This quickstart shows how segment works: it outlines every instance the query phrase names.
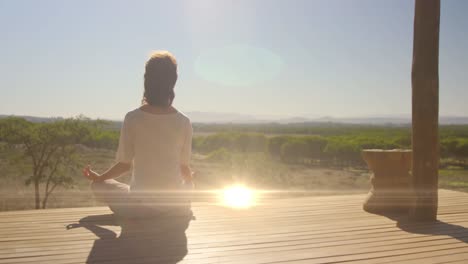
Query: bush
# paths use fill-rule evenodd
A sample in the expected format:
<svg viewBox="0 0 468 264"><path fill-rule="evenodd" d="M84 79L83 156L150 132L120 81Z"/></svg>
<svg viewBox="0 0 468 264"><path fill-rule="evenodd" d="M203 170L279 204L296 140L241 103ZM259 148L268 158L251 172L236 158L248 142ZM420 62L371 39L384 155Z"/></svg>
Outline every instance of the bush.
<svg viewBox="0 0 468 264"><path fill-rule="evenodd" d="M288 136L277 136L269 139L267 145L267 150L270 155L274 157L280 157L281 155L281 151L282 145L292 138Z"/></svg>
<svg viewBox="0 0 468 264"><path fill-rule="evenodd" d="M286 142L281 146L281 160L287 162L297 162L307 157L307 147L308 147L305 141L297 139L293 139Z"/></svg>
<svg viewBox="0 0 468 264"><path fill-rule="evenodd" d="M224 132L202 137L195 137L193 141L194 152L209 153L222 148L229 152L244 153L263 152L274 158L280 159L285 162L314 163L323 163L336 165L357 166L365 165L361 155L361 149L384 149L411 148L411 135L409 127L388 127L346 126L332 127L310 127L307 131L321 133L322 136L312 135L285 135L268 137L263 134L249 132L245 134L242 129L249 131L255 127L246 126L237 132ZM442 157L455 159L465 162L464 159L468 158L468 126L443 126L440 130L440 148Z"/></svg>
<svg viewBox="0 0 468 264"><path fill-rule="evenodd" d="M267 146L267 140L265 136L266 135L255 133L240 133L242 134L237 134L233 135L232 141L232 145L233 149L242 152L265 152L265 150Z"/></svg>
<svg viewBox="0 0 468 264"><path fill-rule="evenodd" d="M210 135L209 136L194 138L193 143L194 150L198 151L202 153L209 153L218 149L223 148L230 151L234 151L246 153L247 152L265 152L267 144L267 140L265 135L256 133L220 133L216 134Z"/></svg>
<svg viewBox="0 0 468 264"><path fill-rule="evenodd" d="M448 157L460 159L463 159L468 157L468 139L464 138L457 138L452 137L441 140L441 147L440 145L441 153L442 157Z"/></svg>
<svg viewBox="0 0 468 264"><path fill-rule="evenodd" d="M346 140L340 138L330 140L325 150L325 152L330 159L337 165L343 165L362 164L361 149L359 145L352 141Z"/></svg>
<svg viewBox="0 0 468 264"><path fill-rule="evenodd" d="M224 148L221 148L211 152L207 155L206 160L212 162L227 162L231 161L231 153Z"/></svg>

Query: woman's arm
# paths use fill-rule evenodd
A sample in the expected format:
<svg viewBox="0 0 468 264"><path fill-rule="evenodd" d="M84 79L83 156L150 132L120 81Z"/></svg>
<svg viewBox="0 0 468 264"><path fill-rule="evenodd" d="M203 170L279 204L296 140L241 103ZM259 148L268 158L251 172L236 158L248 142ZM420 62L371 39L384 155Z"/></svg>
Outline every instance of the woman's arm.
<svg viewBox="0 0 468 264"><path fill-rule="evenodd" d="M91 169L89 165L83 170L83 175L87 178L91 180L96 182L100 182L109 179L113 179L118 177L124 173L130 170L131 166L131 163L118 162L108 169L107 171L100 175L96 172L92 170Z"/></svg>
<svg viewBox="0 0 468 264"><path fill-rule="evenodd" d="M192 182L193 178L193 173L189 165L191 160L192 142L192 138L193 130L190 121L189 121L186 128L185 135L184 144L182 148L181 155L181 162L180 166L181 174L182 177L185 182Z"/></svg>
<svg viewBox="0 0 468 264"><path fill-rule="evenodd" d="M132 165L134 156L134 152L133 135L131 127L130 119L130 115L128 112L124 119L120 134L118 147L116 155L116 163L105 172L101 175L91 169L89 165L83 169L83 175L87 178L93 181L102 181L116 178L128 171L129 171Z"/></svg>

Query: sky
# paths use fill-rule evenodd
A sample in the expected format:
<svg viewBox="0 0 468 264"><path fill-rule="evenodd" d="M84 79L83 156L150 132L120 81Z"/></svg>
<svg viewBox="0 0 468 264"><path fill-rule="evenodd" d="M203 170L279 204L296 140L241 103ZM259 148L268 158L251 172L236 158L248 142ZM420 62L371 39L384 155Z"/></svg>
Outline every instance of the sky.
<svg viewBox="0 0 468 264"><path fill-rule="evenodd" d="M408 0L316 0L202 0L130 1L104 0L94 1L0 0L0 114L71 117L81 114L93 118L122 119L125 113L139 106L142 98L144 64L151 52L157 50L168 50L176 56L179 66L179 79L176 85L175 107L184 112L238 113L264 117L353 117L398 116L411 115L411 71L414 1ZM468 0L443 0L441 6L440 45L440 115L468 116L468 31Z"/></svg>

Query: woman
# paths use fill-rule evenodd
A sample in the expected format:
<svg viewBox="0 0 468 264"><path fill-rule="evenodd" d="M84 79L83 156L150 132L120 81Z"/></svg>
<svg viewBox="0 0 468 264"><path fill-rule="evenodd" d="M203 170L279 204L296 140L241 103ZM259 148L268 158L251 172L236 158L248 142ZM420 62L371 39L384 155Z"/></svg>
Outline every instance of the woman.
<svg viewBox="0 0 468 264"><path fill-rule="evenodd" d="M84 176L93 181L92 188L96 198L108 204L110 208L114 213L132 217L136 217L177 211L191 213L188 200L180 195L185 186L192 186L192 173L189 165L191 153L192 129L190 119L171 105L175 96L174 89L177 79L177 63L173 55L166 51L161 51L153 54L146 63L144 78L144 92L142 106L126 114L121 131L115 164L102 174L98 174L88 166L83 171ZM133 167L132 182L128 185L113 180L129 170Z"/></svg>

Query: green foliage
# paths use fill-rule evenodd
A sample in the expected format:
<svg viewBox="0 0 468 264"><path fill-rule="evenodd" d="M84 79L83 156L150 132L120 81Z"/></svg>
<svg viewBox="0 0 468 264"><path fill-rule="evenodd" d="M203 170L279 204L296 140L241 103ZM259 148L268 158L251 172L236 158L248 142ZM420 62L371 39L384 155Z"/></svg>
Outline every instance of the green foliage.
<svg viewBox="0 0 468 264"><path fill-rule="evenodd" d="M232 170L232 175L240 175L258 182L267 181L283 182L281 186L286 185L295 174L289 171L290 167L314 164L319 164L324 166L355 167L365 166L360 150L373 148L380 149L411 148L411 126L387 126L353 125L323 123L321 124L248 124L244 125L230 124L194 124L193 151L207 155L203 160L209 162L209 168L216 166ZM44 186L42 203L44 208L48 197L56 186L72 187L75 183L72 176L77 164L89 162L79 156L77 150L89 153L106 152L105 163L101 166L107 166L118 144L120 123L100 120L92 120L82 117L45 123L33 123L20 118L0 118L0 163L11 176L14 167L15 175L25 176L26 183L35 186ZM468 151L468 126L440 126L441 168L448 169L454 167L467 169ZM200 132L210 132L201 136L196 136ZM464 178L455 181L464 182Z"/></svg>
<svg viewBox="0 0 468 264"><path fill-rule="evenodd" d="M256 133L218 133L202 137L198 137L193 140L193 149L202 153L207 153L223 148L230 151L245 152L264 152L266 148L267 144L267 140L265 135Z"/></svg>
<svg viewBox="0 0 468 264"><path fill-rule="evenodd" d="M283 161L292 161L314 159L319 159L323 158L324 150L327 145L327 139L317 136L303 136L301 137L292 137L286 138L281 145L281 150L280 154Z"/></svg>
<svg viewBox="0 0 468 264"><path fill-rule="evenodd" d="M33 184L35 189L35 205L37 209L46 207L48 198L57 186L68 187L72 187L74 182L71 176L78 168L77 159L77 145L100 146L111 146L113 138L106 137L106 132L101 132L99 121L91 121L81 117L79 118L65 119L47 123L32 123L20 118L7 118L0 120L0 139L11 147L16 148L21 155L11 158L11 162L20 161L26 161L30 163L30 172L25 181L26 185ZM45 186L42 192L40 190L40 183ZM106 141L106 145L101 143Z"/></svg>
<svg viewBox="0 0 468 264"><path fill-rule="evenodd" d="M318 163L326 165L347 166L364 166L361 156L361 149L390 149L401 148L406 149L411 148L411 128L407 126L390 126L353 125L322 123L324 124L236 124L222 125L218 124L208 125L194 124L195 130L207 132L219 131L221 132L202 137L195 137L193 146L194 150L203 153L209 153L220 148L235 152L266 152L272 157L286 162L301 163ZM465 161L468 157L468 125L451 125L439 127L441 158L453 158Z"/></svg>
<svg viewBox="0 0 468 264"><path fill-rule="evenodd" d="M378 131L366 132L368 133L356 134L327 136L307 135L282 135L269 137L256 133L218 133L203 137L195 137L193 146L194 150L203 153L209 153L221 149L227 151L244 153L255 152L264 152L269 154L272 158L280 159L284 162L293 163L321 164L341 166L363 166L364 163L361 157L361 149L382 149L409 148L410 139L409 134L399 132Z"/></svg>
<svg viewBox="0 0 468 264"><path fill-rule="evenodd" d="M307 148L307 144L301 140L297 139L293 140L289 140L285 142L281 145L280 156L281 156L281 160L289 162L292 162L306 157Z"/></svg>
<svg viewBox="0 0 468 264"><path fill-rule="evenodd" d="M396 125L380 126L372 125L350 124L346 124L323 122L315 122L313 123L298 123L280 124L276 123L256 124L193 124L194 130L195 132L222 133L258 133L270 135L318 135L326 137L331 136L347 135L366 134L385 134L388 136L404 134L409 134L411 130L411 127L407 125ZM457 135L463 132L468 132L468 125L463 129L455 128Z"/></svg>
<svg viewBox="0 0 468 264"><path fill-rule="evenodd" d="M283 144L284 144L289 140L292 138L288 136L276 136L269 139L267 145L267 149L269 154L274 157L280 157L281 155L281 151Z"/></svg>
<svg viewBox="0 0 468 264"><path fill-rule="evenodd" d="M247 134L243 133L242 134L238 134L234 135L233 140L233 145L235 150L242 152L264 152L266 148L267 142L267 140L264 134L252 133Z"/></svg>
<svg viewBox="0 0 468 264"><path fill-rule="evenodd" d="M461 191L468 192L468 170L462 168L452 167L454 168L447 169L443 169L439 170L439 186L440 188L444 188Z"/></svg>
<svg viewBox="0 0 468 264"><path fill-rule="evenodd" d="M114 150L117 148L120 134L118 129L115 129L112 122L108 121L100 120L93 121L89 120L86 123L89 133L88 137L85 138L83 144L89 147L95 148L106 149L110 149Z"/></svg>
<svg viewBox="0 0 468 264"><path fill-rule="evenodd" d="M361 146L355 141L349 140L345 138L334 138L329 141L325 150L327 157L333 164L338 165L350 165L357 164L362 165L360 150L361 152Z"/></svg>
<svg viewBox="0 0 468 264"><path fill-rule="evenodd" d="M468 138L462 138L451 137L441 140L441 151L442 155L446 157L459 158L467 158L468 156Z"/></svg>
<svg viewBox="0 0 468 264"><path fill-rule="evenodd" d="M231 160L231 152L227 151L225 148L221 148L211 152L207 155L206 160L212 162L222 162L220 163L230 162Z"/></svg>

